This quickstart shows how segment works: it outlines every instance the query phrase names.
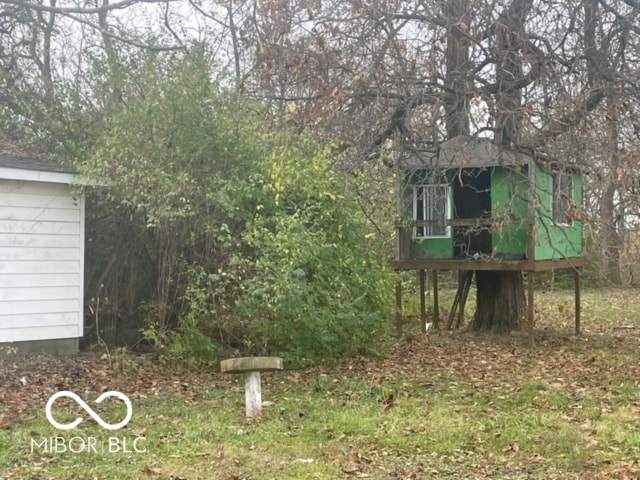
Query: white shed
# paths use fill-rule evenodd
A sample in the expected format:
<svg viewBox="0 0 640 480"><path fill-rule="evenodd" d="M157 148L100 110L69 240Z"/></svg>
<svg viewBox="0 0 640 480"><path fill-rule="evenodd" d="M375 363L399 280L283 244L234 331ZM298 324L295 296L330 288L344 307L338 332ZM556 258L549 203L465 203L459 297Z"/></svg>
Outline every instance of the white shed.
<svg viewBox="0 0 640 480"><path fill-rule="evenodd" d="M14 345L25 351L45 351L53 353L77 352L79 339L83 333L84 213L84 198L72 185L76 175L71 168L30 156L6 152L0 144L0 344Z"/></svg>

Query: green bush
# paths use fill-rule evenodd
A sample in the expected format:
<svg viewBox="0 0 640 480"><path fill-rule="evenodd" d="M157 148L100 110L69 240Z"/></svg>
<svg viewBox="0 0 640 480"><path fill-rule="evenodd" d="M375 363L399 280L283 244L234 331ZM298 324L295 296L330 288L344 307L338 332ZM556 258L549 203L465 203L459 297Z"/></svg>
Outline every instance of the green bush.
<svg viewBox="0 0 640 480"><path fill-rule="evenodd" d="M222 349L238 349L244 353L281 354L300 361L348 353L375 353L389 320L391 295L390 272L377 262L365 217L356 204L355 179L333 172L330 152L303 135L291 133L284 122L271 118L264 109L222 96L211 81L202 58L190 55L164 60L162 65L144 64L124 89L125 102L115 114L82 170L107 185L106 198L122 212L131 212L126 228L137 233L125 247L139 253L133 258L124 252L119 257L146 264L135 268L146 276L129 278L129 292L154 292L152 297L135 299L138 305L144 304L147 321L146 336L159 350L164 358L194 366L214 361ZM98 242L114 245L121 231L95 237ZM152 274L155 288L142 288Z"/></svg>
<svg viewBox="0 0 640 480"><path fill-rule="evenodd" d="M214 342L211 337L203 333L203 327L202 323L216 313L211 308L204 291L193 287L189 287L184 298L184 309L175 327L171 329L163 328L154 318L158 315L148 315L149 320L143 331L144 338L149 341L156 348L160 360L167 364L186 369L192 369L200 367L212 367L216 365L221 352L220 345Z"/></svg>
<svg viewBox="0 0 640 480"><path fill-rule="evenodd" d="M275 148L263 171L270 172L269 177L263 181L264 202L244 235L245 242L253 249L254 258L252 265L255 273L246 283L246 295L239 299L238 309L243 318L256 318L264 350L288 353L301 360L310 356L332 356L345 353L374 353L390 317L391 276L388 272L374 261L368 247L368 235L354 200L353 190L345 178L332 172L327 153L312 143L298 137L298 142L285 142L287 149Z"/></svg>

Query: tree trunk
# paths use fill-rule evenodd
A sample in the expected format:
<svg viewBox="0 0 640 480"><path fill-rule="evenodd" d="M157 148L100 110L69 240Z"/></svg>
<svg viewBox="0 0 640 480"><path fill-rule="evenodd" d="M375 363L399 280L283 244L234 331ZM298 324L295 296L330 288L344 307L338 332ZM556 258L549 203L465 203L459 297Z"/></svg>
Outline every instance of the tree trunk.
<svg viewBox="0 0 640 480"><path fill-rule="evenodd" d="M446 83L449 88L444 104L446 117L445 119L447 138L451 139L459 135L470 135L469 103L472 87L469 79L470 71L472 67L469 61L469 40L467 32L463 31L469 23L469 0L450 0L443 4L444 14L447 19L447 41L445 57L446 65ZM466 26L461 28L461 24Z"/></svg>
<svg viewBox="0 0 640 480"><path fill-rule="evenodd" d="M607 153L607 160L605 165L603 182L599 208L600 224L599 236L602 274L606 280L614 284L621 284L620 261L620 251L622 247L622 239L619 233L616 217L622 212L616 211L616 199L619 195L620 180L619 176L620 162L619 142L620 134L619 130L620 114L624 110L620 92L612 82L616 75L613 71L610 59L605 53L603 48L599 48L597 43L598 33L602 26L599 0L584 1L585 19L584 35L585 51L585 56L588 68L587 73L590 87L594 90L601 90L606 100L605 131L605 140L604 147Z"/></svg>
<svg viewBox="0 0 640 480"><path fill-rule="evenodd" d="M601 268L602 274L607 281L615 285L619 285L622 283L620 267L620 253L622 249L622 241L617 228L615 217L615 199L616 189L612 182L609 181L604 189L600 202L600 215L601 223L599 239L601 254Z"/></svg>
<svg viewBox="0 0 640 480"><path fill-rule="evenodd" d="M489 271L476 271L476 281L477 291L476 310L469 330L478 331L493 331L499 333L504 333L521 328L526 305L525 298L524 286L521 272Z"/></svg>
<svg viewBox="0 0 640 480"><path fill-rule="evenodd" d="M599 210L601 223L600 234L600 242L602 261L602 272L606 280L616 285L622 284L620 268L620 253L623 246L621 237L618 230L619 226L618 216L621 212L620 207L616 208L616 197L619 197L619 189L621 182L619 171L621 162L619 143L619 112L621 108L620 95L614 87L606 88L607 113L606 118L606 136L608 155L608 176L604 180Z"/></svg>
<svg viewBox="0 0 640 480"><path fill-rule="evenodd" d="M494 50L496 58L496 75L497 91L495 95L495 117L496 125L494 142L512 148L520 144L522 134L523 118L521 89L515 87L515 82L524 79L523 60L523 52L526 35L524 24L533 6L533 0L514 0L494 24L496 39ZM521 272L488 271L476 271L477 299L474 317L470 326L471 330L482 331L507 332L520 329L525 310L525 301L524 286Z"/></svg>

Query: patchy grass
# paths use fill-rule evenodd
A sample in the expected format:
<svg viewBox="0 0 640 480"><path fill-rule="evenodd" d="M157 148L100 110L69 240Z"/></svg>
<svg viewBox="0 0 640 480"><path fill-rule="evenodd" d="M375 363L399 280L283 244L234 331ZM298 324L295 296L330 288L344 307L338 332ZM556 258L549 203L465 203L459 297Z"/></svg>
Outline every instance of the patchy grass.
<svg viewBox="0 0 640 480"><path fill-rule="evenodd" d="M299 371L263 375L263 398L266 402L261 420L246 422L243 418L243 382L239 379L211 372L184 373L169 372L155 365L150 358L118 356L112 365L94 355L85 354L73 359L9 356L0 361L0 480L13 479L323 479L363 478L380 479L460 478L495 479L578 479L637 478L640 474L640 366L638 360L640 329L640 298L631 290L583 291L583 336L573 337L573 301L571 291L539 292L536 297L537 330L533 348L525 335L496 336L446 332L419 333L417 326L390 346L387 359L350 358ZM92 401L105 389L125 392L133 400L133 418L126 428L112 432L103 430L72 402L56 403L55 419L67 422L78 416L88 417L74 431L57 431L46 421L44 406L50 394L63 389L75 391L111 423L123 417L123 405L110 400L98 409ZM43 451L42 439L59 436L78 451L85 440L95 437L96 451L76 453ZM118 438L118 451L108 452L110 436ZM133 452L133 441L145 437L136 444L141 452Z"/></svg>

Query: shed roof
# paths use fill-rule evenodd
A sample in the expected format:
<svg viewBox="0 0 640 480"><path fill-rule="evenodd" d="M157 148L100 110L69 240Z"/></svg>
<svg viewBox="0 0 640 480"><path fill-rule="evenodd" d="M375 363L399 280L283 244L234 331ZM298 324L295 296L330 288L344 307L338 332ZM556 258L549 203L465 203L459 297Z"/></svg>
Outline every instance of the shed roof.
<svg viewBox="0 0 640 480"><path fill-rule="evenodd" d="M71 166L62 164L51 160L39 153L32 152L28 152L8 142L0 140L0 179L43 181L58 183L70 183L75 178L77 171Z"/></svg>

